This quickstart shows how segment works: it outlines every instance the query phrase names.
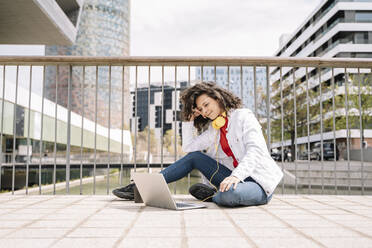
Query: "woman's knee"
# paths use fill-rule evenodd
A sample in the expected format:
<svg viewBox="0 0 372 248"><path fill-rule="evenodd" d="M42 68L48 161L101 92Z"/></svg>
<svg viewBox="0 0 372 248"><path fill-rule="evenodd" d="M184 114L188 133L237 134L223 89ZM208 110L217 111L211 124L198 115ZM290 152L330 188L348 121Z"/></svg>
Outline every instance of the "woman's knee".
<svg viewBox="0 0 372 248"><path fill-rule="evenodd" d="M195 152L191 152L186 155L188 157L193 158L197 158L201 156L205 156L205 154L204 154L200 151L193 151Z"/></svg>
<svg viewBox="0 0 372 248"><path fill-rule="evenodd" d="M267 203L267 198L264 192L259 192L259 190L256 190L252 188L248 189L247 187L244 187L248 185L239 184L237 188L236 189L230 188L228 191L224 192L218 192L218 194L213 198L215 203L218 205L231 207L240 206L251 206L262 205Z"/></svg>
<svg viewBox="0 0 372 248"><path fill-rule="evenodd" d="M218 192L214 198L213 199L214 202L218 205L228 207L233 207L241 205L240 203L241 201L241 197L240 193L232 188L225 192Z"/></svg>
<svg viewBox="0 0 372 248"><path fill-rule="evenodd" d="M205 156L208 156L203 153L199 151L193 151L195 152L191 152L186 155L185 158L187 161L191 161L191 162L193 165L194 166L201 161L204 161Z"/></svg>

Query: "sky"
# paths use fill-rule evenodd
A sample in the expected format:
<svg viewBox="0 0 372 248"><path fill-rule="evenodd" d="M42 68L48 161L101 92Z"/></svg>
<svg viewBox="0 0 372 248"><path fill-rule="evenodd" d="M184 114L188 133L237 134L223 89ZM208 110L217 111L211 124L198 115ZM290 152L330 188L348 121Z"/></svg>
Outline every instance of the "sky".
<svg viewBox="0 0 372 248"><path fill-rule="evenodd" d="M279 46L279 38L281 34L294 32L323 0L158 0L154 1L148 0L132 0L131 5L131 55L142 56L273 56Z"/></svg>
<svg viewBox="0 0 372 248"><path fill-rule="evenodd" d="M130 50L132 56L272 56L278 49L280 35L284 33L293 33L304 21L322 0L155 0L131 0L131 41ZM44 46L18 46L0 45L0 55L43 55Z"/></svg>
<svg viewBox="0 0 372 248"><path fill-rule="evenodd" d="M131 0L130 55L135 56L273 56L279 47L279 38L282 34L294 32L323 0L155 0ZM44 55L44 46L40 45L27 46L21 45L0 45L0 55ZM165 72L166 81L173 79L172 72ZM154 81L160 81L160 70L154 74ZM142 81L146 82L147 73L139 72ZM179 80L186 80L187 72L182 72ZM130 77L132 85L134 77Z"/></svg>

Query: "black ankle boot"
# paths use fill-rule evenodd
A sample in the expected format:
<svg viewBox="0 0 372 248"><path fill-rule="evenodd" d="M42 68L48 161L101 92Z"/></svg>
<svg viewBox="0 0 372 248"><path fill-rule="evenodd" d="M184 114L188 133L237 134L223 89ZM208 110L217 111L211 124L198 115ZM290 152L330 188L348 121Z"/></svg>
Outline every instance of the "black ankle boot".
<svg viewBox="0 0 372 248"><path fill-rule="evenodd" d="M197 199L203 201L203 200L207 202L212 202L212 198L216 191L214 188L205 184L199 183L192 185L189 189L189 193Z"/></svg>
<svg viewBox="0 0 372 248"><path fill-rule="evenodd" d="M114 189L112 192L114 195L118 197L123 199L134 200L134 190L135 184L133 183L131 183L126 186L119 188Z"/></svg>

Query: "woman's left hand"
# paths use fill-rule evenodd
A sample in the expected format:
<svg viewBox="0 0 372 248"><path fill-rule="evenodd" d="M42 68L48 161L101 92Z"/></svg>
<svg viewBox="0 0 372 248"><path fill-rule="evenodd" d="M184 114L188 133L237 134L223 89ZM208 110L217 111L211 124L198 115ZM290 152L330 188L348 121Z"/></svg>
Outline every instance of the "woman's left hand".
<svg viewBox="0 0 372 248"><path fill-rule="evenodd" d="M233 189L234 188L235 190L237 186L240 181L241 180L234 176L230 176L228 177L227 177L221 182L220 187L220 191L223 192L228 191L231 187L232 186L234 185Z"/></svg>

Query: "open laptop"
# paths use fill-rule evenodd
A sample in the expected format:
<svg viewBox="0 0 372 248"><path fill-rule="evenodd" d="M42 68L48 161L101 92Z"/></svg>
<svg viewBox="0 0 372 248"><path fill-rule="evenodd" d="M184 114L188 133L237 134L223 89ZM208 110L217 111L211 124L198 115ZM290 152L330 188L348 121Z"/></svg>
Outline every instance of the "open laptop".
<svg viewBox="0 0 372 248"><path fill-rule="evenodd" d="M181 210L201 208L205 208L207 206L200 204L175 202L171 195L169 188L162 174L158 173L133 173L132 178L134 181L143 201L147 206L163 208L175 210Z"/></svg>

